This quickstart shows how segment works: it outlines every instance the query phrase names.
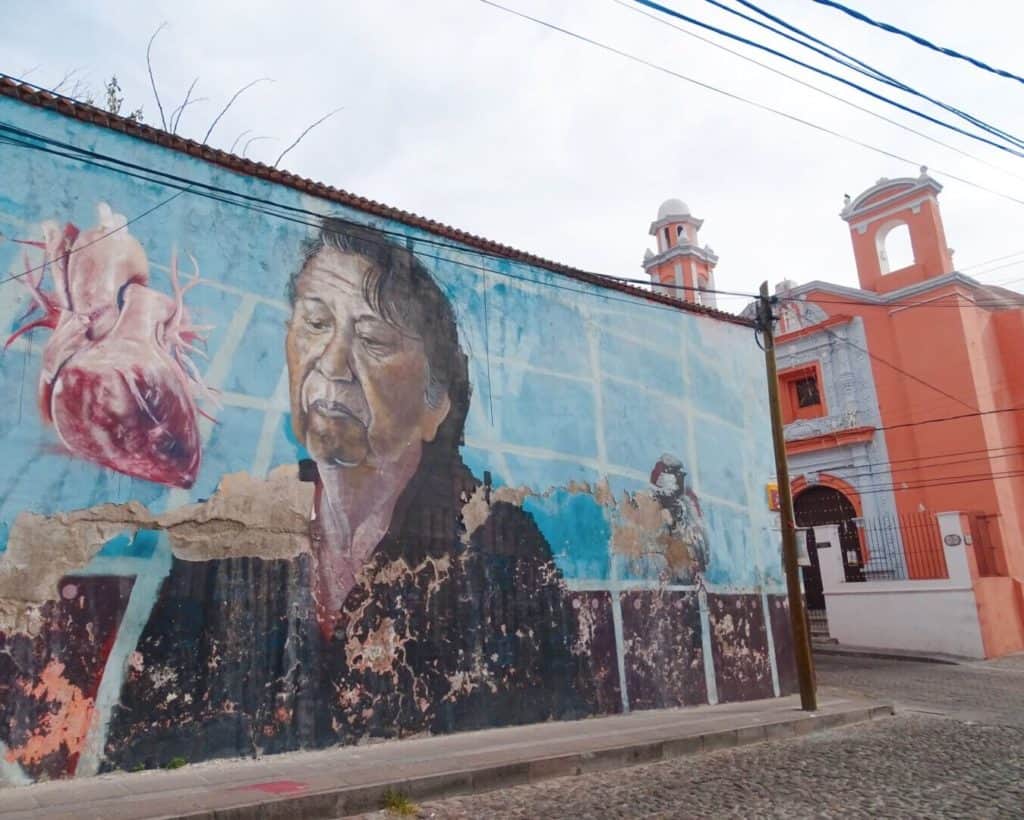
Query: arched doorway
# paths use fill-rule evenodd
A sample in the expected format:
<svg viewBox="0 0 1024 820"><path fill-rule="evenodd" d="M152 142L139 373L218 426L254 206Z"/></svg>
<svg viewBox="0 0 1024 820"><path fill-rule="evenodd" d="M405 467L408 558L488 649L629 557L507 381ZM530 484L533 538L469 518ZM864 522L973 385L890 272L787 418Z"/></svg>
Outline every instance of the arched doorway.
<svg viewBox="0 0 1024 820"><path fill-rule="evenodd" d="M813 485L801 490L794 500L794 511L797 526L803 528L834 524L839 526L840 545L832 545L840 549L847 581L864 581L862 570L863 559L858 531L854 519L858 516L854 504L839 490L823 485ZM825 618L825 603L818 551L812 529L807 534L807 546L811 565L802 567L806 603L813 630L816 621L827 625Z"/></svg>

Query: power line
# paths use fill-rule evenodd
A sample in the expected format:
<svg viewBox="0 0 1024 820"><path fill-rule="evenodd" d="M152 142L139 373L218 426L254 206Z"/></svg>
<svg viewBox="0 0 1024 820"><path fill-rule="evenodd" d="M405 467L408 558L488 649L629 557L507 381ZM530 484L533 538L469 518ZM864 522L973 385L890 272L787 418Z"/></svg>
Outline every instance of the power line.
<svg viewBox="0 0 1024 820"><path fill-rule="evenodd" d="M324 214L187 179L68 145L68 151L62 151L0 136L0 142L52 154L99 167L149 182L178 189L175 195L157 204L129 220L128 224L138 220L185 192L315 229L321 228L323 220L328 218L354 226L362 224L330 214ZM591 295L592 291L540 280L444 256L430 254L418 249L414 252L419 257L464 267L513 279L582 295ZM462 253L470 253L481 257L507 261L509 257L468 246L453 244L427 237L410 237L403 233L382 228L373 228L381 234ZM649 300L621 298L602 292L601 297L608 301L678 311L679 305L660 304ZM54 260L50 260L0 280L0 286L42 269ZM592 285L600 287L602 280L626 283L618 278L602 274L580 271L576 273L595 279ZM536 263L524 263L555 272L559 272L558 268L546 268ZM0 122L0 131L18 130ZM89 246L84 245L66 252L65 256ZM140 169L145 173L117 167L119 165ZM106 234L93 241L100 241L110 234ZM280 213L275 208L294 213ZM311 217L317 221L308 221L304 216ZM56 141L38 137L52 143ZM637 296L643 296L638 288ZM580 283L588 284L583 278Z"/></svg>
<svg viewBox="0 0 1024 820"><path fill-rule="evenodd" d="M231 196L256 204L276 208L321 220L329 218L352 225L360 224L337 216L279 202L202 182L86 149L30 131L0 121L0 133L10 132L21 138L0 137L0 142L56 155L117 172L135 178L171 187L184 185L191 193L225 203L246 207L243 203L234 201ZM428 237L416 237L415 241L459 252L470 252L482 257L505 261L508 256ZM672 284L673 289L749 299L757 299L757 294ZM652 281L586 271L577 271L588 276L617 283L652 286ZM404 240L408 238L407 234L384 228L374 228L380 233ZM26 275L43 267L37 267L1 280L0 284ZM37 140L60 149L46 148L27 140ZM284 219L283 215L274 211L262 210L265 214ZM311 227L320 227L319 223L312 223L299 220L301 224ZM204 189L219 195L215 196L204 193ZM501 274L498 270L487 268L488 271ZM556 264L554 270L567 267Z"/></svg>
<svg viewBox="0 0 1024 820"><path fill-rule="evenodd" d="M775 115L881 155L920 168L922 163L885 149L866 143L848 135L767 105L717 87L668 68L659 64L522 12L509 8L491 0L478 0L483 3L504 12L544 27L659 72L736 101ZM948 178L976 189L1024 206L1024 200L1003 192L997 191L934 166L935 171Z"/></svg>
<svg viewBox="0 0 1024 820"><path fill-rule="evenodd" d="M1020 139L942 101L916 90L852 55L804 31L757 5L751 0L736 0L736 2L758 13L784 28L843 57L842 59L822 51L812 45L789 36L753 18L725 6L715 0L706 1L717 6L771 32L794 42L869 78L922 98L993 135L1003 137L1020 146L1024 146Z"/></svg>
<svg viewBox="0 0 1024 820"><path fill-rule="evenodd" d="M868 485L863 489L858 488L856 492L860 495L926 490L938 487L953 486L1024 477L1024 470L1008 470L1001 472L997 472L958 479L954 477L950 480L940 480L916 482L912 484L908 482L900 482L899 484L885 485L880 484Z"/></svg>
<svg viewBox="0 0 1024 820"><path fill-rule="evenodd" d="M674 24L668 20L650 13L625 0L611 0L619 5L688 37L692 38L791 81L852 108L924 139L1002 173L1024 180L1024 176L1007 170L997 165L891 118L839 96L767 64L701 35Z"/></svg>
<svg viewBox="0 0 1024 820"><path fill-rule="evenodd" d="M940 459L956 457L964 455L981 454L979 457L985 457L985 454L993 454L997 451L1002 450L1013 450L1020 449L1024 452L1024 444L1018 445L1007 445L989 448L988 447L934 454L922 456L915 456L876 462L868 462L862 466L877 466L911 462L915 462L934 459Z"/></svg>
<svg viewBox="0 0 1024 820"><path fill-rule="evenodd" d="M974 263L969 265L961 266L960 270L969 270L973 268L982 267L993 262L997 262L1017 256L1024 255L1024 249L1023 249L997 257L988 259L981 262Z"/></svg>
<svg viewBox="0 0 1024 820"><path fill-rule="evenodd" d="M962 294L953 292L944 294L938 298L957 298L966 300L966 304L954 304L934 301L920 302L893 301L873 302L862 299L822 298L816 297L809 299L802 296L789 296L779 295L775 297L781 302L788 302L800 304L839 305L850 305L865 308L882 308L903 307L960 309L966 307L988 308L993 307L1007 307L1007 299L970 300ZM1024 307L1024 294L1020 294L1020 307ZM988 288L994 286L977 283L979 288Z"/></svg>
<svg viewBox="0 0 1024 820"><path fill-rule="evenodd" d="M874 91L842 76L808 63L779 50L677 11L652 0L633 0L638 3L662 13L762 51L845 85L879 101L934 124L1019 157L1024 155L1018 149L1024 146L1024 142L972 118L971 123L992 134L1015 144L1015 148L971 132ZM776 30L765 24L713 0L705 0L713 5L772 31L843 65L848 68L858 69L817 48ZM923 98L941 107L949 107L894 81L888 83ZM885 82L878 75L871 78Z"/></svg>
<svg viewBox="0 0 1024 820"><path fill-rule="evenodd" d="M846 344L867 355L873 360L890 368L896 372L972 410L978 411L977 407L966 402L954 395L896 365L884 358L873 353L850 340L839 336L827 328L822 328L829 337ZM884 429L894 429L892 428L880 428Z"/></svg>
<svg viewBox="0 0 1024 820"><path fill-rule="evenodd" d="M65 251L58 258L67 259L71 254L92 246L125 229L130 225L140 220L184 194L190 188L186 187L178 190L172 195L158 202L151 207L127 220L122 224L88 242ZM35 272L42 270L50 264L54 263L58 259L53 259L14 275L0 281L0 286L14 279L19 279Z"/></svg>
<svg viewBox="0 0 1024 820"><path fill-rule="evenodd" d="M927 101L994 135L1006 139L1020 147L1024 147L1022 140L955 107L922 93L859 59L789 23L758 6L749 0L735 0L740 4L806 39L809 43L793 37L766 24L721 4L718 0L705 0L710 3L749 22L762 27L799 45L870 78ZM819 44L835 54L830 54L817 48L810 43ZM833 55L840 55L841 59Z"/></svg>
<svg viewBox="0 0 1024 820"><path fill-rule="evenodd" d="M150 182L176 188L172 183L179 183L192 193L226 203L246 207L238 199L322 220L328 217L353 225L360 224L336 216L274 201L190 179L50 138L38 133L0 122L0 133L6 132L20 138L0 137L0 142L49 153L100 167ZM569 269L556 263L538 266L561 272L581 273L594 279L648 287L652 285L666 289L711 293L716 295L757 300L758 294L742 292L700 288L684 285L653 283L646 280ZM508 260L506 255L435 239L429 237L417 237L416 241L462 253L473 253L483 258ZM859 301L816 299L815 302L871 306ZM924 307L960 307L956 305L909 303L894 303L885 306L902 305ZM380 233L404 240L408 238L404 233L378 228ZM38 266L0 281L0 285L19 278L42 267ZM261 210L265 214L284 219L285 216L275 211ZM805 302L794 297L775 297L780 301ZM421 256L448 262L453 261L443 257L428 257L420 251ZM296 221L309 227L320 227L301 219ZM501 271L482 267L480 269L504 275ZM204 189L222 196L213 196L203 192ZM569 288L570 292L587 293L582 290ZM971 302L971 306L985 306L979 302ZM136 220L147 214L140 214L132 219ZM539 264L544 260L537 260L529 264ZM45 143L40 146L31 140ZM631 300L615 299L625 303ZM1002 301L992 305L1004 305Z"/></svg>
<svg viewBox="0 0 1024 820"><path fill-rule="evenodd" d="M813 0L813 2L836 9L866 24L906 38L919 45L952 58L968 62L978 68L1002 77L1015 80L1024 84L1024 77L1002 69L995 68L980 60L961 53L953 49L937 45L921 36L887 23L875 20L856 10L831 0Z"/></svg>
<svg viewBox="0 0 1024 820"><path fill-rule="evenodd" d="M885 463L869 463L862 465L855 465L859 468L868 468L875 465L876 469L859 469L852 471L846 470L842 471L841 477L845 480L868 477L883 479L887 472L891 477L896 473L904 473L912 471L929 471L952 466L1008 458L1024 458L1024 452L1014 452L1010 453L983 455L972 458L954 460L925 464L912 465L901 467L887 467ZM959 476L937 476L932 479L908 479L913 482L920 481L940 480ZM804 472L813 472L813 468L806 468ZM897 484L897 479L893 477L891 481Z"/></svg>

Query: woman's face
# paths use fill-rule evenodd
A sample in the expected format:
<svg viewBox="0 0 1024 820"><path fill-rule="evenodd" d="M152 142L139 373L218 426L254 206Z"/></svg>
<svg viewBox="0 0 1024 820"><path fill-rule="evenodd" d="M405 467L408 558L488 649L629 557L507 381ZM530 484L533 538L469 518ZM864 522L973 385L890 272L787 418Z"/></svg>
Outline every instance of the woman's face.
<svg viewBox="0 0 1024 820"><path fill-rule="evenodd" d="M430 370L421 337L391 323L369 304L364 294L364 282L374 263L360 255L325 247L307 262L296 280L294 305L288 324L286 344L293 431L315 460L321 464L348 467L364 465L379 467L395 462L434 437L451 406L447 393L433 407L426 401Z"/></svg>

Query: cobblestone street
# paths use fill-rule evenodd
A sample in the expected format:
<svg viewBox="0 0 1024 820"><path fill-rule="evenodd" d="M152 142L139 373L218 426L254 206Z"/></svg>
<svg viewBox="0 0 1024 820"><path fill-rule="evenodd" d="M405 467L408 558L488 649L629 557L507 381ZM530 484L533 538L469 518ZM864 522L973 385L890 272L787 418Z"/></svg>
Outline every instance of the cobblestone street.
<svg viewBox="0 0 1024 820"><path fill-rule="evenodd" d="M770 742L649 765L575 777L423 804L416 813L421 818L581 818L798 817L1024 817L1024 656L983 663L956 666L831 656L816 658L820 685L897 702L898 716L797 739Z"/></svg>

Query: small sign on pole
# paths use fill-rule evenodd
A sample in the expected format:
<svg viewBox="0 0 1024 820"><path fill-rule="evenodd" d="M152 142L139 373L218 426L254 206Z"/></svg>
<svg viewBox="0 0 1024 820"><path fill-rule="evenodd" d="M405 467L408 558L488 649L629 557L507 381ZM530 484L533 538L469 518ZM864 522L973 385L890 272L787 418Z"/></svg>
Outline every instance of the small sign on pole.
<svg viewBox="0 0 1024 820"><path fill-rule="evenodd" d="M797 544L797 554L798 560L797 562L799 566L811 566L812 564L807 544L807 536L808 530L805 528L796 528Z"/></svg>
<svg viewBox="0 0 1024 820"><path fill-rule="evenodd" d="M766 485L766 494L769 510L777 512L781 510L781 503L778 485L777 482L768 482Z"/></svg>

